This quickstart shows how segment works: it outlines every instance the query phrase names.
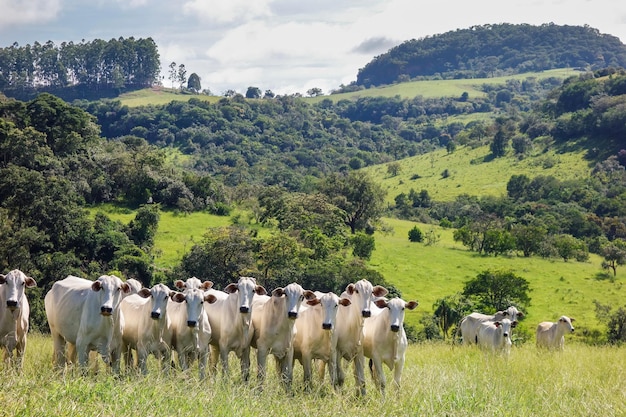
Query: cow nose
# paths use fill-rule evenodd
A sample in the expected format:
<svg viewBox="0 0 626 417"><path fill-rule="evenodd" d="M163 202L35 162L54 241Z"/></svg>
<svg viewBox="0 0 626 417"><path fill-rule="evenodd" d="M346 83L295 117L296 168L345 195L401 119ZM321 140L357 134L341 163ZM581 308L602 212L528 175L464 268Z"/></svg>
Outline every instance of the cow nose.
<svg viewBox="0 0 626 417"><path fill-rule="evenodd" d="M371 315L371 311L369 310L362 310L362 316L366 318L370 317Z"/></svg>
<svg viewBox="0 0 626 417"><path fill-rule="evenodd" d="M160 313L158 312L151 312L151 318L156 320L160 318Z"/></svg>
<svg viewBox="0 0 626 417"><path fill-rule="evenodd" d="M398 332L400 328L400 326L396 325L391 325L391 331L394 332Z"/></svg>
<svg viewBox="0 0 626 417"><path fill-rule="evenodd" d="M509 337L509 334L507 333L502 334L505 336L503 337Z"/></svg>
<svg viewBox="0 0 626 417"><path fill-rule="evenodd" d="M241 306L239 310L240 310L240 313L249 313L249 307Z"/></svg>
<svg viewBox="0 0 626 417"><path fill-rule="evenodd" d="M289 312L288 313L288 317L291 319L296 319L298 317L298 313L296 312L291 311Z"/></svg>
<svg viewBox="0 0 626 417"><path fill-rule="evenodd" d="M11 300L7 300L6 304L9 309L13 309L17 308L17 301Z"/></svg>
<svg viewBox="0 0 626 417"><path fill-rule="evenodd" d="M330 323L323 323L322 326L323 329L326 330L331 330L332 328L332 324Z"/></svg>
<svg viewBox="0 0 626 417"><path fill-rule="evenodd" d="M107 316L112 314L112 310L114 310L110 307L101 306L101 314Z"/></svg>
<svg viewBox="0 0 626 417"><path fill-rule="evenodd" d="M188 321L187 322L187 326L190 327L196 327L197 322L195 321L190 321L192 320Z"/></svg>

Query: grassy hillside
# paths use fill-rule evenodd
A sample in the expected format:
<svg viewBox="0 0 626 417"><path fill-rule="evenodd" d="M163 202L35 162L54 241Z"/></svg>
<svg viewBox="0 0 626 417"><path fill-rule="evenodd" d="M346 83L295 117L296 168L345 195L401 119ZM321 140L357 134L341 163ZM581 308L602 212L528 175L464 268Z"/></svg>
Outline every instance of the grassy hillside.
<svg viewBox="0 0 626 417"><path fill-rule="evenodd" d="M420 95L425 98L448 97L459 97L466 91L470 97L481 97L485 95L480 86L486 84L505 84L507 80L515 79L520 81L529 78L534 78L538 80L552 77L565 78L578 73L572 69L556 69L547 71L532 73L519 74L501 77L451 80L434 80L414 81L381 87L377 87L353 92L303 98L310 103L315 103L326 99L330 99L335 102L340 100L374 96L412 98ZM147 105L159 105L166 104L172 101L187 101L192 98L213 102L217 101L222 97L216 96L182 94L173 89L161 87L140 90L120 95L119 100L125 105L132 107Z"/></svg>
<svg viewBox="0 0 626 417"><path fill-rule="evenodd" d="M512 175L524 174L532 178L541 175L550 175L562 180L589 176L590 168L584 157L584 151L560 153L551 150L545 152L539 147L534 150L533 156L520 160L513 156L491 159L489 147L483 146L478 148L460 147L450 154L443 149L398 161L401 167L400 173L396 176L392 176L388 173L386 164L372 166L363 169L379 181L387 192L388 203L393 203L395 196L403 192L408 193L412 187L416 191L427 190L433 200L442 201L450 201L460 194L497 196L506 194L506 185ZM449 177L443 178L441 173L448 169Z"/></svg>

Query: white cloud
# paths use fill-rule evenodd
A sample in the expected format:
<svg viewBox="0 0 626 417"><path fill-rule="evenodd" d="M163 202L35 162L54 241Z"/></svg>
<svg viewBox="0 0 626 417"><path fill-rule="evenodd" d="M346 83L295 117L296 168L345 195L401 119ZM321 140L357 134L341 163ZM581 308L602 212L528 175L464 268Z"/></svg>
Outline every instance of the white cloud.
<svg viewBox="0 0 626 417"><path fill-rule="evenodd" d="M31 0L27 1L15 0L0 0L0 28L4 29L24 24L28 24L51 21L55 19L61 8L60 0Z"/></svg>
<svg viewBox="0 0 626 417"><path fill-rule="evenodd" d="M197 17L201 20L211 21L221 23L229 23L239 21L244 21L260 17L271 16L269 5L273 0L230 0L226 1L220 0L190 0L183 5L183 9L186 14Z"/></svg>

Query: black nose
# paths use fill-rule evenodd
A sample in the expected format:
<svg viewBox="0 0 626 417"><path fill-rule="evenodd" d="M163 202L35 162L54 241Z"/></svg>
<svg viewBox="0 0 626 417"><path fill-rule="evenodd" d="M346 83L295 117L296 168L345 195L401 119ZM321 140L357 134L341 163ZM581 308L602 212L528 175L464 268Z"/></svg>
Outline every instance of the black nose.
<svg viewBox="0 0 626 417"><path fill-rule="evenodd" d="M298 317L298 313L297 312L293 312L291 311L289 312L288 313L288 317L291 319L296 319Z"/></svg>
<svg viewBox="0 0 626 417"><path fill-rule="evenodd" d="M151 318L156 320L160 318L160 313L158 312L151 312Z"/></svg>
<svg viewBox="0 0 626 417"><path fill-rule="evenodd" d="M249 307L245 307L243 306L241 307L240 308L240 313L248 313L249 311Z"/></svg>
<svg viewBox="0 0 626 417"><path fill-rule="evenodd" d="M101 314L106 315L111 315L112 313L112 308L110 307L103 307L105 306L101 307Z"/></svg>
<svg viewBox="0 0 626 417"><path fill-rule="evenodd" d="M508 333L504 333L504 337L508 337L510 335Z"/></svg>
<svg viewBox="0 0 626 417"><path fill-rule="evenodd" d="M18 301L9 300L8 299L6 303L8 308L16 308L18 303L16 302Z"/></svg>
<svg viewBox="0 0 626 417"><path fill-rule="evenodd" d="M330 323L323 323L322 326L323 329L326 330L331 330L332 328L332 324Z"/></svg>
<svg viewBox="0 0 626 417"><path fill-rule="evenodd" d="M363 310L362 312L362 316L366 318L370 317L371 315L371 311L369 310Z"/></svg>
<svg viewBox="0 0 626 417"><path fill-rule="evenodd" d="M187 326L190 327L196 327L197 322L195 321L187 321Z"/></svg>
<svg viewBox="0 0 626 417"><path fill-rule="evenodd" d="M391 325L391 331L394 332L398 332L400 328L400 326L396 325Z"/></svg>

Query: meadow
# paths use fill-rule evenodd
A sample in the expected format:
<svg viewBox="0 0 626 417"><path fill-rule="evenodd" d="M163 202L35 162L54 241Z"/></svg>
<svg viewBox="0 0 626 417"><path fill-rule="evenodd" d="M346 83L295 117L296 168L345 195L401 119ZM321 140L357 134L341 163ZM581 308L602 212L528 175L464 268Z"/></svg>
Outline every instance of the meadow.
<svg viewBox="0 0 626 417"><path fill-rule="evenodd" d="M401 388L397 391L390 385L384 397L374 386L368 373L366 397L356 397L353 379L349 373L344 387L336 392L316 377L311 392L303 391L301 367L296 362L292 392L287 394L278 383L275 373L271 371L262 390L257 387L253 379L247 384L242 383L235 372L231 381L219 377L198 381L196 368L184 373L177 371L168 376L160 375L155 361L150 357L150 373L144 377L130 373L115 378L101 365L98 372L82 376L72 369L63 374L53 371L51 362L52 344L48 336L31 334L29 340L24 368L21 376L9 369L2 369L3 386L0 392L0 416L74 417L109 416L246 416L333 416L337 415L416 416L622 416L626 414L626 393L623 386L626 370L623 366L626 354L623 347L595 347L567 342L564 352L539 351L531 344L513 347L509 359L475 348L439 343L411 344L408 349Z"/></svg>

